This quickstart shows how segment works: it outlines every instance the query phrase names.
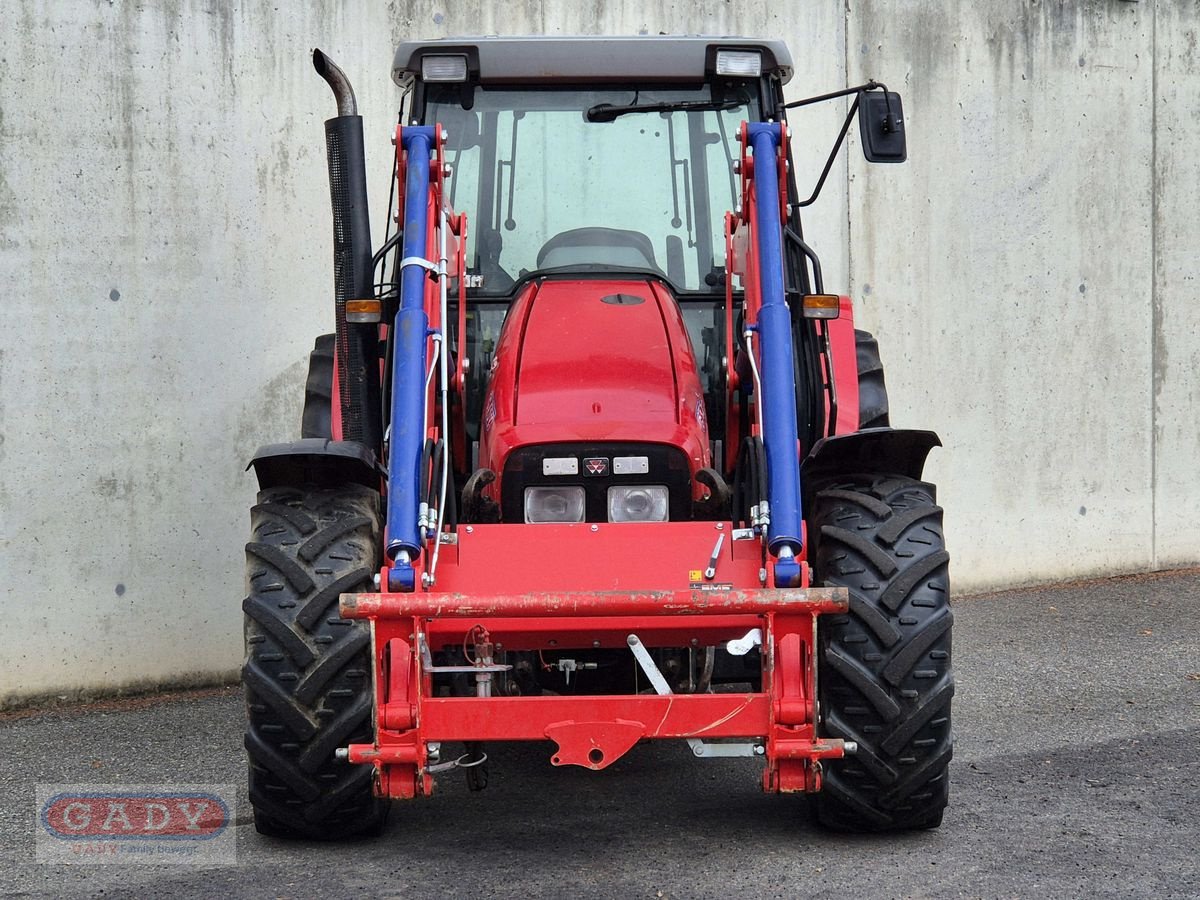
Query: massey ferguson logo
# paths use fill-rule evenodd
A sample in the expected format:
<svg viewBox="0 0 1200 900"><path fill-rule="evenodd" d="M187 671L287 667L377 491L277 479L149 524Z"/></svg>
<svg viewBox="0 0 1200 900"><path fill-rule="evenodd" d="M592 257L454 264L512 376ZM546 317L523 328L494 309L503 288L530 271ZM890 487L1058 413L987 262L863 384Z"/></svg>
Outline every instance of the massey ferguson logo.
<svg viewBox="0 0 1200 900"><path fill-rule="evenodd" d="M609 468L609 459L600 457L598 458L587 458L583 459L585 472L588 476L603 476L608 474Z"/></svg>

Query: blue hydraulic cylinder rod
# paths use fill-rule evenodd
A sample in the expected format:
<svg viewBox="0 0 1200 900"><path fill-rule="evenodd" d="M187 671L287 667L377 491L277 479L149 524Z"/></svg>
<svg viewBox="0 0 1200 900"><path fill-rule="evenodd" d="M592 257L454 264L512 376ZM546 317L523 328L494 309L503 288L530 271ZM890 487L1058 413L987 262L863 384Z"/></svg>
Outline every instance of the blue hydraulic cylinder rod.
<svg viewBox="0 0 1200 900"><path fill-rule="evenodd" d="M407 171L403 227L404 231L400 302L394 325L389 457L388 461L387 542L386 552L396 584L391 588L412 590L413 574L411 566L396 558L403 552L411 560L416 558L421 548L418 526L421 475L420 464L427 424L424 420L425 381L427 360L428 318L424 306L428 269L422 264L427 251L430 160L435 130L427 125L402 128L402 145L407 154Z"/></svg>
<svg viewBox="0 0 1200 900"><path fill-rule="evenodd" d="M751 123L748 130L753 154L753 176L756 195L756 220L752 223L758 251L761 305L757 324L760 340L763 396L759 398L768 475L769 510L768 547L772 553L783 557L776 566L776 583L800 577L798 568L790 557L802 547L800 483L791 315L785 303L783 253L777 156L782 130L778 123Z"/></svg>

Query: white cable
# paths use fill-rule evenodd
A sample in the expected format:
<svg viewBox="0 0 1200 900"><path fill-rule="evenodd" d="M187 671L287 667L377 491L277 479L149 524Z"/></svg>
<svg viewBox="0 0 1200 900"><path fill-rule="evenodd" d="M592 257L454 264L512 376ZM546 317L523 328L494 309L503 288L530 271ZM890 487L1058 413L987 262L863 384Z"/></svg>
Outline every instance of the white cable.
<svg viewBox="0 0 1200 900"><path fill-rule="evenodd" d="M744 333L747 343L748 358L752 371L753 380L755 384L756 400L755 405L760 433L760 437L765 437L763 418L763 397L760 376L754 352L753 341L754 332L747 328Z"/></svg>
<svg viewBox="0 0 1200 900"><path fill-rule="evenodd" d="M753 340L754 332L748 328L743 332L747 342L747 353L752 371L752 375L755 386L755 409L757 416L760 439L765 443L765 431L763 423L763 400L761 380L754 352ZM768 498L761 497L758 504L752 507L752 524L766 527L770 521Z"/></svg>
<svg viewBox="0 0 1200 900"><path fill-rule="evenodd" d="M451 448L449 425L448 381L449 377L448 353L444 347L439 359L439 391L442 409L442 419L441 438L443 443L442 472L434 546L427 577L427 588L436 582L436 571L440 550L442 528L444 524L449 475ZM448 221L444 207L440 211L440 248L439 271L444 277L447 267L447 239ZM442 276L439 280L441 336L445 341L448 306L447 279Z"/></svg>
<svg viewBox="0 0 1200 900"><path fill-rule="evenodd" d="M436 366L441 353L442 334L435 332L429 336L433 344L433 353L425 382L424 395L424 422L428 422L429 412L428 405L429 389ZM424 479L422 476L420 495L418 527L423 538L427 537L429 528L435 523L429 518L429 508L425 498Z"/></svg>
<svg viewBox="0 0 1200 900"><path fill-rule="evenodd" d="M429 368L424 384L422 424L427 423L429 419L429 389L439 356L441 347L441 336L437 332L430 336L433 343L433 355L430 361ZM419 516L418 527L423 530L431 524L427 518L428 509L424 499L424 480L422 479L419 501ZM424 439L421 446L424 447Z"/></svg>
<svg viewBox="0 0 1200 900"><path fill-rule="evenodd" d="M425 405L425 421L428 421L428 392L440 353L441 339L440 333L434 332L430 337L434 345L433 350L433 354L425 381L425 390L426 394Z"/></svg>

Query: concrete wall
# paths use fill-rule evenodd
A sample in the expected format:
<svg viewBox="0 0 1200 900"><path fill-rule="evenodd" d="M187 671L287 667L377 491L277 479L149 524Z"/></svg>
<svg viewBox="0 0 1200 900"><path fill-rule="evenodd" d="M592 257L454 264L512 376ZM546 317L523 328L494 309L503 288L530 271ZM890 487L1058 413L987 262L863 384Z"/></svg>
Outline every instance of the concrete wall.
<svg viewBox="0 0 1200 900"><path fill-rule="evenodd" d="M1200 562L1200 529L1196 526L1200 341L1195 324L1200 195L1196 2L1101 0L717 2L360 2L237 6L216 0L2 0L0 83L0 328L0 549L5 639L0 644L0 697L220 677L240 662L241 547L255 484L241 469L257 444L296 434L307 352L314 335L330 328L329 226L321 121L333 112L328 90L309 67L308 50L320 45L351 72L367 122L377 233L381 233L396 90L387 76L393 44L402 37L470 33L744 33L785 37L798 60L793 97L878 76L905 94L910 164L868 168L853 154L838 165L806 230L823 255L829 285L848 285L860 301L859 321L882 339L896 424L937 428L948 446L934 455L929 474L941 484L957 590ZM802 170L815 175L841 114L835 107L793 118Z"/></svg>

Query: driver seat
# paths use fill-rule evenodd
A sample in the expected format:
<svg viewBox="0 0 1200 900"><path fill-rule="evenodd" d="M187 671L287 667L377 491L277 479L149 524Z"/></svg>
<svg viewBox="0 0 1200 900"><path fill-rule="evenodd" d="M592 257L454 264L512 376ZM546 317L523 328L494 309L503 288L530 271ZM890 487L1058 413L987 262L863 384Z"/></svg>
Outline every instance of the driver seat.
<svg viewBox="0 0 1200 900"><path fill-rule="evenodd" d="M621 229L594 226L577 228L560 233L548 240L538 253L537 262L538 269L591 264L625 268L660 270L656 261L652 242L647 236L639 232Z"/></svg>

